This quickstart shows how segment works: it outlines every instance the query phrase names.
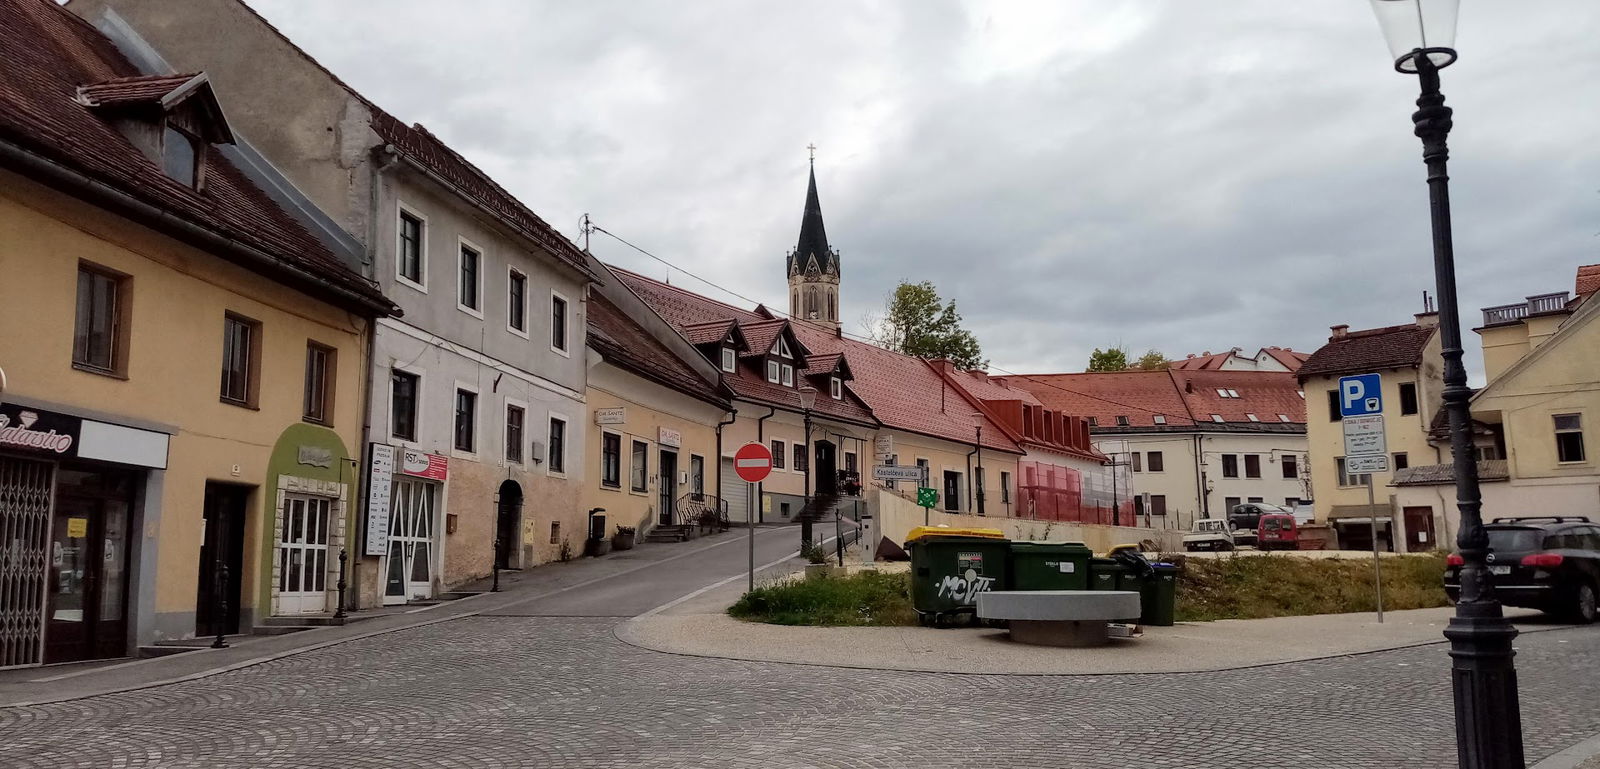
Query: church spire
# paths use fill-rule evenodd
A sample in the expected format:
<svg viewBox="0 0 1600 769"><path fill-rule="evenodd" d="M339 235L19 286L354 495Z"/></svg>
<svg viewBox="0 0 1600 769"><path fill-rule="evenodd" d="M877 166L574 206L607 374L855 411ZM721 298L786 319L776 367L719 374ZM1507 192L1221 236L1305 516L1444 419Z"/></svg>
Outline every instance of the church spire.
<svg viewBox="0 0 1600 769"><path fill-rule="evenodd" d="M797 245L787 258L786 270L790 289L790 316L836 329L839 325L839 297L840 269L838 255L829 245L822 216L815 174L815 145L807 145L811 152L808 188Z"/></svg>

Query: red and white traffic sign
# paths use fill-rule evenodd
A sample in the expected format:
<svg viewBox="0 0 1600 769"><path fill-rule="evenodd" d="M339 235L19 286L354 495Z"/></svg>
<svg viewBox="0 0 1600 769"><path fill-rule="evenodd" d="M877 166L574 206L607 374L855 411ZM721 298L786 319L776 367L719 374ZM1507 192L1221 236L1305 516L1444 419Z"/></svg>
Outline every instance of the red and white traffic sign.
<svg viewBox="0 0 1600 769"><path fill-rule="evenodd" d="M758 483L765 479L770 473L772 469L772 455L769 449L761 443L749 443L740 447L734 457L735 470L740 478L750 483Z"/></svg>

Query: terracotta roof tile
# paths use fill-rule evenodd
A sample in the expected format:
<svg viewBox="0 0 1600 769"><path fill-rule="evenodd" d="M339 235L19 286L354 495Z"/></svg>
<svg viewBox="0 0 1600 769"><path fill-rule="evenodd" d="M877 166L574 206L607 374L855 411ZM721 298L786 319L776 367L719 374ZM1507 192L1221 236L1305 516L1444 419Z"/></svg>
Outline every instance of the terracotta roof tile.
<svg viewBox="0 0 1600 769"><path fill-rule="evenodd" d="M1094 417L1099 428L1115 427L1119 416L1127 416L1130 427L1191 426L1194 422L1174 383L1173 374L1165 370L1027 375L1008 377L1008 383L1032 392L1047 408L1073 416ZM1165 423L1157 423L1156 416L1164 417Z"/></svg>
<svg viewBox="0 0 1600 769"><path fill-rule="evenodd" d="M728 337L730 331L734 325L734 321L730 319L721 319L702 323L688 324L681 327L682 332L691 344L707 344L720 342Z"/></svg>
<svg viewBox="0 0 1600 769"><path fill-rule="evenodd" d="M1298 372L1306 360L1310 357L1310 353L1292 350L1287 348L1273 347L1268 347L1263 349L1272 357L1287 368L1291 372Z"/></svg>
<svg viewBox="0 0 1600 769"><path fill-rule="evenodd" d="M587 305L588 344L613 364L694 397L720 405L727 403L715 384L704 379L599 292L590 295Z"/></svg>
<svg viewBox="0 0 1600 769"><path fill-rule="evenodd" d="M771 351L777 339L787 324L786 321L775 319L774 320L741 322L740 327L749 345L746 355L755 356L765 356Z"/></svg>
<svg viewBox="0 0 1600 769"><path fill-rule="evenodd" d="M845 387L846 401L836 401L819 392L817 409L832 408L859 398L863 417L893 428L970 444L976 437L978 425L983 425L983 446L988 449L1020 453L1020 446L1006 437L1002 429L982 415L962 391L948 383L924 361L840 336L807 323L792 323L790 327L812 356L843 355L855 379ZM613 266L612 271L658 313L679 327L721 318L735 318L743 325L770 320L761 314L729 305ZM798 407L798 392L768 382L744 365L726 380L741 396Z"/></svg>
<svg viewBox="0 0 1600 769"><path fill-rule="evenodd" d="M1234 423L1258 422L1284 424L1279 414L1287 416L1290 424L1304 425L1306 418L1306 401L1299 395L1300 387L1295 374L1288 372L1250 371L1173 371L1175 384L1190 413L1199 422L1214 422L1210 415L1219 414L1225 422ZM1227 392L1227 396L1220 394L1219 390Z"/></svg>
<svg viewBox="0 0 1600 769"><path fill-rule="evenodd" d="M1309 356L1297 373L1301 380L1314 376L1331 376L1361 373L1383 369L1413 367L1421 365L1423 351L1435 332L1434 327L1421 327L1414 323L1374 329L1347 332L1343 337L1331 337L1327 343Z"/></svg>
<svg viewBox="0 0 1600 769"><path fill-rule="evenodd" d="M1172 361L1168 368L1184 370L1205 370L1218 368L1233 355L1232 351L1228 352L1187 357L1181 360Z"/></svg>
<svg viewBox="0 0 1600 769"><path fill-rule="evenodd" d="M1600 264L1578 266L1575 287L1575 293L1580 296L1587 296L1600 290Z"/></svg>
<svg viewBox="0 0 1600 769"><path fill-rule="evenodd" d="M272 276L310 287L309 275L337 286L377 306L394 308L371 283L358 275L214 149L206 148L206 182L200 191L173 180L105 120L78 100L79 86L138 81L138 70L101 34L75 16L45 0L0 0L0 47L7 51L0 59L0 141L6 141L200 227L269 255L286 271ZM152 89L159 90L162 79L150 79ZM144 87L129 85L128 93Z"/></svg>
<svg viewBox="0 0 1600 769"><path fill-rule="evenodd" d="M1446 485L1454 483L1454 468L1452 464L1415 466L1397 470L1389 486L1431 485ZM1509 479L1508 461L1504 460L1485 460L1476 462L1480 481L1497 481Z"/></svg>
<svg viewBox="0 0 1600 769"><path fill-rule="evenodd" d="M199 73L175 75L157 75L116 78L107 81L81 86L78 92L83 101L89 106L108 107L129 104L140 104L160 101L165 96L194 79Z"/></svg>

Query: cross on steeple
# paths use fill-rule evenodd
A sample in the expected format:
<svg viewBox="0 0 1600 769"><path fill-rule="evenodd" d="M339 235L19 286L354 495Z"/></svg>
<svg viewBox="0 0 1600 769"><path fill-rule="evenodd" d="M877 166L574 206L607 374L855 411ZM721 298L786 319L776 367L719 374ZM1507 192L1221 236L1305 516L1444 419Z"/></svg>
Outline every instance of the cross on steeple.
<svg viewBox="0 0 1600 769"><path fill-rule="evenodd" d="M815 156L815 152L817 148L814 143L810 143L806 146L810 153L810 160L814 163Z"/></svg>

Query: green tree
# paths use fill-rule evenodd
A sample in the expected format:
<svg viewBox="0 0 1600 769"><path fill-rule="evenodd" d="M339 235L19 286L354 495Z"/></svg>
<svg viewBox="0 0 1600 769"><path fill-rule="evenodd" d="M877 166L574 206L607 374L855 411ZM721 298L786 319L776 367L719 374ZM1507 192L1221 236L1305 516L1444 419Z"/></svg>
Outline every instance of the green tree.
<svg viewBox="0 0 1600 769"><path fill-rule="evenodd" d="M1134 366L1143 370L1158 370L1167 368L1170 362L1168 358L1160 352L1154 349L1150 349L1140 358L1135 362Z"/></svg>
<svg viewBox="0 0 1600 769"><path fill-rule="evenodd" d="M1128 369L1128 357L1126 348L1121 346L1104 349L1096 348L1091 355L1088 367L1085 371L1092 372L1108 372L1123 371Z"/></svg>
<svg viewBox="0 0 1600 769"><path fill-rule="evenodd" d="M871 325L873 339L883 347L924 359L949 358L961 369L985 368L988 363L975 336L961 326L962 317L957 310L955 301L943 302L934 285L928 281L913 283L902 281L888 298L884 317Z"/></svg>

